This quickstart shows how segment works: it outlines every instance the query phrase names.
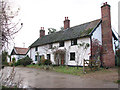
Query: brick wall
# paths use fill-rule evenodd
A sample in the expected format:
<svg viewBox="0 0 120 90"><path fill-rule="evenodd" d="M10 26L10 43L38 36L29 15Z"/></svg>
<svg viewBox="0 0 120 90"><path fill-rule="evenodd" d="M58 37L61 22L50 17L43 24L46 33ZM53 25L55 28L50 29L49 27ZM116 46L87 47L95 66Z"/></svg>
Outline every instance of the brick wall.
<svg viewBox="0 0 120 90"><path fill-rule="evenodd" d="M44 27L41 27L40 34L40 38L43 36L45 36L45 32Z"/></svg>
<svg viewBox="0 0 120 90"><path fill-rule="evenodd" d="M67 16L66 18L65 16L64 25L64 29L70 28L70 21Z"/></svg>
<svg viewBox="0 0 120 90"><path fill-rule="evenodd" d="M102 47L103 45L102 54L102 65L105 67L114 67L115 65L115 57L113 49L112 38L111 22L110 9L110 5L107 4L107 1L106 4L105 2L101 8L102 22Z"/></svg>

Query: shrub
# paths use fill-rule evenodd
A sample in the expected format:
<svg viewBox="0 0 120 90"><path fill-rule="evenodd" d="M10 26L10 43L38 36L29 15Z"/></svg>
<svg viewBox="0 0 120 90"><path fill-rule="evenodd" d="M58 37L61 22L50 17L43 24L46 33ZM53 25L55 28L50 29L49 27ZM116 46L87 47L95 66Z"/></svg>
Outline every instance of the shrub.
<svg viewBox="0 0 120 90"><path fill-rule="evenodd" d="M37 62L39 63L37 63L39 66L42 65L41 61L41 60Z"/></svg>
<svg viewBox="0 0 120 90"><path fill-rule="evenodd" d="M12 60L13 63L15 63L15 57L13 57Z"/></svg>
<svg viewBox="0 0 120 90"><path fill-rule="evenodd" d="M25 66L31 64L32 63L32 59L28 56L27 56L24 58L20 59L16 62L11 64L12 67L13 65L16 66L21 65Z"/></svg>
<svg viewBox="0 0 120 90"><path fill-rule="evenodd" d="M45 65L49 65L52 64L51 61L46 59L43 64Z"/></svg>
<svg viewBox="0 0 120 90"><path fill-rule="evenodd" d="M10 66L13 66L13 63L11 63Z"/></svg>
<svg viewBox="0 0 120 90"><path fill-rule="evenodd" d="M52 64L50 60L46 59L38 61L38 65L51 65Z"/></svg>
<svg viewBox="0 0 120 90"><path fill-rule="evenodd" d="M22 59L19 59L16 63L17 65L21 65L22 64L22 60L21 62Z"/></svg>
<svg viewBox="0 0 120 90"><path fill-rule="evenodd" d="M24 66L28 65L32 63L32 59L28 56L26 56L26 57L21 60L20 59L20 64L22 64Z"/></svg>
<svg viewBox="0 0 120 90"><path fill-rule="evenodd" d="M14 66L16 66L20 65L18 61L14 63Z"/></svg>
<svg viewBox="0 0 120 90"><path fill-rule="evenodd" d="M35 63L31 63L34 65L35 65Z"/></svg>

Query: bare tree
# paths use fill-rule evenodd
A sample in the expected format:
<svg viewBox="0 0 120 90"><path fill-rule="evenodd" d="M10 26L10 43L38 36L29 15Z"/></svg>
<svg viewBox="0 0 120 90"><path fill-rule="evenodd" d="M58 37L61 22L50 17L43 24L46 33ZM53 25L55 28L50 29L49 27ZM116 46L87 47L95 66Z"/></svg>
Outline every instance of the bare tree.
<svg viewBox="0 0 120 90"><path fill-rule="evenodd" d="M8 47L9 41L14 39L14 35L22 28L23 24L24 23L20 23L20 19L17 21L16 17L18 16L18 13L20 9L18 7L17 10L14 11L12 7L10 6L12 6L8 0L1 0L0 3L0 84L1 82L4 86L11 87L15 86L19 87L19 86L21 82L21 80L16 83L18 84L14 83L15 73L16 75L16 73L14 69L14 67L12 70L9 75L7 74L4 75L8 75L6 76L2 75L5 73L3 71L1 74L2 69L1 71L2 66L1 64L2 58L1 60L2 56L2 49L6 47L6 44L8 49Z"/></svg>
<svg viewBox="0 0 120 90"><path fill-rule="evenodd" d="M16 74L15 67L11 68L10 72L8 69L6 72L0 71L0 82L2 82L2 86L4 86L8 88L13 88L17 87L18 88L22 88L23 86L23 80L19 74L18 79L17 81L16 78Z"/></svg>
<svg viewBox="0 0 120 90"><path fill-rule="evenodd" d="M24 23L20 23L20 19L17 23L15 20L15 17L19 16L18 15L18 13L20 9L19 8L15 11L12 11L12 9L9 2L7 0L4 0L0 1L0 31L1 37L0 38L2 43L1 44L2 47L4 47L6 43L8 46L9 40L14 38L13 35L14 35L22 28L23 24Z"/></svg>

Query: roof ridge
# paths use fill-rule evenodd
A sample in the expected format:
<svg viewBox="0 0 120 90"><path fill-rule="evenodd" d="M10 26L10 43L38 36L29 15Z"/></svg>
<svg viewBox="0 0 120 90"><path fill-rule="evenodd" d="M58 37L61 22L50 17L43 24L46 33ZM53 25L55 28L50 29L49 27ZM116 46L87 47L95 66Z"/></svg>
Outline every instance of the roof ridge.
<svg viewBox="0 0 120 90"><path fill-rule="evenodd" d="M89 30L89 28L93 28L96 27L96 26L101 19L98 19L94 20L81 24L71 27L67 29L57 31L53 33L49 34L37 39L36 41L29 46L30 48L33 47L46 44L60 41L61 40L69 40L70 39L83 37L88 36L90 34L91 30ZM83 33L81 33L82 30ZM85 30L86 29L88 30Z"/></svg>
<svg viewBox="0 0 120 90"><path fill-rule="evenodd" d="M88 22L77 25L76 25L70 28L73 28L79 26L92 22L99 20L102 20L100 19L95 19L97 20L88 21Z"/></svg>

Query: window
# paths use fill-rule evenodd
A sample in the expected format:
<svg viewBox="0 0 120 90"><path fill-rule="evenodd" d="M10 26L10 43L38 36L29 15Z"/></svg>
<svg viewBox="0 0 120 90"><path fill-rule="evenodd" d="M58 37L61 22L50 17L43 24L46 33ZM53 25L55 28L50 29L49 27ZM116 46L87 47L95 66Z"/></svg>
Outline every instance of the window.
<svg viewBox="0 0 120 90"><path fill-rule="evenodd" d="M37 61L37 55L35 55L35 61Z"/></svg>
<svg viewBox="0 0 120 90"><path fill-rule="evenodd" d="M73 53L70 53L70 60L73 61L75 60L75 52L71 52Z"/></svg>
<svg viewBox="0 0 120 90"><path fill-rule="evenodd" d="M38 51L38 47L35 47L35 51Z"/></svg>
<svg viewBox="0 0 120 90"><path fill-rule="evenodd" d="M50 60L50 54L47 54L47 59Z"/></svg>
<svg viewBox="0 0 120 90"><path fill-rule="evenodd" d="M53 45L51 44L49 44L49 49L52 49Z"/></svg>
<svg viewBox="0 0 120 90"><path fill-rule="evenodd" d="M77 45L77 39L73 39L72 41L71 39L71 46L76 45Z"/></svg>
<svg viewBox="0 0 120 90"><path fill-rule="evenodd" d="M60 41L62 42L59 42L59 47L64 47L64 41Z"/></svg>

